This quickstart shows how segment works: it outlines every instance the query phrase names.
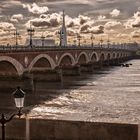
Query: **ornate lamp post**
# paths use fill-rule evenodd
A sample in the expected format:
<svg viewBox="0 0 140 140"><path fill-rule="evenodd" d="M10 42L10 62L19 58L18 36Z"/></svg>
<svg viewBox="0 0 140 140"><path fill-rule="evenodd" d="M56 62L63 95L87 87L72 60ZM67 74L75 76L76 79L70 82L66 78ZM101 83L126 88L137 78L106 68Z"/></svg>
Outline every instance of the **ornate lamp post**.
<svg viewBox="0 0 140 140"><path fill-rule="evenodd" d="M100 44L100 48L102 48L103 40L101 37Z"/></svg>
<svg viewBox="0 0 140 140"><path fill-rule="evenodd" d="M15 40L15 44L17 47L18 43L18 38L19 34L17 30L17 28L14 33Z"/></svg>
<svg viewBox="0 0 140 140"><path fill-rule="evenodd" d="M30 44L29 44L32 49L33 43L32 42L32 38L34 34L35 31L33 27L32 29L31 25L30 28L27 29L28 34L30 38Z"/></svg>
<svg viewBox="0 0 140 140"><path fill-rule="evenodd" d="M18 117L19 115L19 119L20 118L22 114L21 111L21 110L24 106L24 102L25 92L24 92L19 88L21 87L17 87L16 91L13 93L14 98L16 107L18 109L18 113L16 114L11 115L8 120L2 112L1 116L0 121L2 129L2 140L5 140L5 129L6 123L10 122L13 118L13 117L17 115Z"/></svg>
<svg viewBox="0 0 140 140"><path fill-rule="evenodd" d="M41 38L42 46L43 48L44 44L45 36L42 34Z"/></svg>
<svg viewBox="0 0 140 140"><path fill-rule="evenodd" d="M110 42L109 37L107 41L108 49L110 46Z"/></svg>
<svg viewBox="0 0 140 140"><path fill-rule="evenodd" d="M91 38L91 47L93 47L93 41L95 38L92 33L90 40Z"/></svg>
<svg viewBox="0 0 140 140"><path fill-rule="evenodd" d="M78 45L80 48L81 44L81 37L78 33L77 35Z"/></svg>

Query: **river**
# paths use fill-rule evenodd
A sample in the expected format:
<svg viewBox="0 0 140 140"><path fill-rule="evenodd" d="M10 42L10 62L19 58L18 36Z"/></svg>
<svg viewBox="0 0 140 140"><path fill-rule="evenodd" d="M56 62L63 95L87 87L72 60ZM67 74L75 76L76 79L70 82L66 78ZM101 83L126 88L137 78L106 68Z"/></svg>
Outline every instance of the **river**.
<svg viewBox="0 0 140 140"><path fill-rule="evenodd" d="M37 83L36 88L38 89L35 94L27 94L25 99L28 103L25 104L25 109L30 114L28 114L30 118L52 119L67 120L71 120L99 122L106 122L129 123L140 123L140 60L132 60L128 62L133 64L129 67L107 67L100 70L96 70L92 75L87 73L80 76L70 77L64 77L64 86L63 90L58 84L55 88L47 88L49 87L46 82L41 83ZM11 102L11 94L10 96L1 93L0 99L1 97L0 106L1 110L6 110L2 106L7 106L6 109L10 109L14 107L13 100ZM52 87L53 87L53 83L51 83Z"/></svg>
<svg viewBox="0 0 140 140"><path fill-rule="evenodd" d="M66 78L65 85L67 85L66 88L60 89L47 89L39 94L37 93L38 98L44 99L38 104L27 108L31 108L29 115L32 118L54 119L67 120L71 120L99 122L106 122L129 123L140 123L140 60L132 60L128 62L133 64L129 67L111 67L105 68L101 70L96 71L92 74L84 74L80 77L76 77Z"/></svg>

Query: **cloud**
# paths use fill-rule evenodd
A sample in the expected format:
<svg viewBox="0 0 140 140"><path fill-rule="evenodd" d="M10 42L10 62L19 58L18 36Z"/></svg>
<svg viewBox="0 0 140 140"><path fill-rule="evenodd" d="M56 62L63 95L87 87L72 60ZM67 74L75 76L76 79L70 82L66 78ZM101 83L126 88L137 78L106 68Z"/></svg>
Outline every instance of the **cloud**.
<svg viewBox="0 0 140 140"><path fill-rule="evenodd" d="M67 29L67 35L70 36L75 36L77 32L75 30L71 29Z"/></svg>
<svg viewBox="0 0 140 140"><path fill-rule="evenodd" d="M91 26L87 24L85 24L80 27L80 32L83 33L88 33L90 28L91 28Z"/></svg>
<svg viewBox="0 0 140 140"><path fill-rule="evenodd" d="M67 15L66 14L65 20L66 18L66 26L70 28L70 27L79 26L80 26L79 19L77 18L73 18Z"/></svg>
<svg viewBox="0 0 140 140"><path fill-rule="evenodd" d="M5 35L11 31L15 30L15 28L13 24L12 23L4 22L0 22L0 35Z"/></svg>
<svg viewBox="0 0 140 140"><path fill-rule="evenodd" d="M90 20L90 17L81 15L78 16L79 20L79 21L81 25L85 23Z"/></svg>
<svg viewBox="0 0 140 140"><path fill-rule="evenodd" d="M57 27L59 24L60 26L61 16L59 13L51 13L53 14L44 15L46 14L39 16L41 17L30 20L26 23L26 27L30 27L30 23L35 27L46 27L44 26L49 27Z"/></svg>
<svg viewBox="0 0 140 140"><path fill-rule="evenodd" d="M135 38L139 38L140 36L140 30L135 31L131 32L131 37Z"/></svg>
<svg viewBox="0 0 140 140"><path fill-rule="evenodd" d="M118 33L116 37L119 38L124 38L128 37L128 34L120 33L119 34Z"/></svg>
<svg viewBox="0 0 140 140"><path fill-rule="evenodd" d="M93 27L87 24L85 24L81 26L80 31L82 33L87 33L100 34L104 33L104 26L102 25L95 26Z"/></svg>
<svg viewBox="0 0 140 140"><path fill-rule="evenodd" d="M45 13L49 11L49 8L46 6L41 7L39 6L35 3L31 4L32 5L28 4L23 4L23 8L27 8L29 12L33 13L34 14L41 14Z"/></svg>
<svg viewBox="0 0 140 140"><path fill-rule="evenodd" d="M128 28L133 28L140 27L140 12L138 10L135 14L134 12L134 16L130 19L128 19L128 21L124 23L125 27Z"/></svg>
<svg viewBox="0 0 140 140"><path fill-rule="evenodd" d="M110 14L112 17L118 17L120 14L120 10L116 9L115 9L111 11Z"/></svg>
<svg viewBox="0 0 140 140"><path fill-rule="evenodd" d="M73 18L67 15L66 16L66 23L67 27L70 27L79 26L91 21L91 18L87 16L81 15L80 15L77 17Z"/></svg>
<svg viewBox="0 0 140 140"><path fill-rule="evenodd" d="M23 15L21 14L16 14L12 16L10 20L10 21L18 23L19 21L23 20Z"/></svg>
<svg viewBox="0 0 140 140"><path fill-rule="evenodd" d="M117 28L122 26L122 23L117 21L110 21L108 22L103 26L107 29Z"/></svg>
<svg viewBox="0 0 140 140"><path fill-rule="evenodd" d="M132 27L140 27L140 12L139 11L135 13L134 14L134 21L132 23Z"/></svg>
<svg viewBox="0 0 140 140"><path fill-rule="evenodd" d="M98 17L99 22L100 21L101 21L107 18L105 17L107 16L99 15Z"/></svg>

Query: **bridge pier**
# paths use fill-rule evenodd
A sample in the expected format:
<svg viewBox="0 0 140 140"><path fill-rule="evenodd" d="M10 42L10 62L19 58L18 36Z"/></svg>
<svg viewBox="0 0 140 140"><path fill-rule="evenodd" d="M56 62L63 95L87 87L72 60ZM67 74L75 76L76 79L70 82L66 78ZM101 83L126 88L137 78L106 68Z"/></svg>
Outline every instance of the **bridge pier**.
<svg viewBox="0 0 140 140"><path fill-rule="evenodd" d="M79 65L75 65L77 66L67 66L61 67L62 71L62 75L65 76L80 76L81 74L81 70Z"/></svg>
<svg viewBox="0 0 140 140"><path fill-rule="evenodd" d="M33 81L34 77L33 79L33 74L30 73L26 71L26 72L23 73L22 78L23 83L23 87L25 91L31 91L33 94L34 90L34 79Z"/></svg>
<svg viewBox="0 0 140 140"><path fill-rule="evenodd" d="M119 58L115 59L110 60L110 66L118 66L120 63Z"/></svg>
<svg viewBox="0 0 140 140"><path fill-rule="evenodd" d="M93 67L94 69L93 64L83 64L81 65L80 66L81 72L91 72L92 74L93 70Z"/></svg>
<svg viewBox="0 0 140 140"><path fill-rule="evenodd" d="M35 69L30 72L33 74L33 79L37 81L43 81L52 82L56 82L60 81L60 78L58 72L55 70L48 69L42 68L44 69L40 68L42 69Z"/></svg>
<svg viewBox="0 0 140 140"><path fill-rule="evenodd" d="M104 61L102 65L105 66L110 66L110 60L105 60L107 61Z"/></svg>

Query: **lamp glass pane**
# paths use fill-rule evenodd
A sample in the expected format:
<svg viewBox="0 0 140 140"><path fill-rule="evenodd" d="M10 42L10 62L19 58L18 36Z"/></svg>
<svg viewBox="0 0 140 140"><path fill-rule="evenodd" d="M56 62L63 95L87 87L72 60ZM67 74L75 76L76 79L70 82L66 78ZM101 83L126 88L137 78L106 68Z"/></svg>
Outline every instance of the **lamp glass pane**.
<svg viewBox="0 0 140 140"><path fill-rule="evenodd" d="M15 103L17 108L21 108L24 107L24 98L15 98Z"/></svg>

